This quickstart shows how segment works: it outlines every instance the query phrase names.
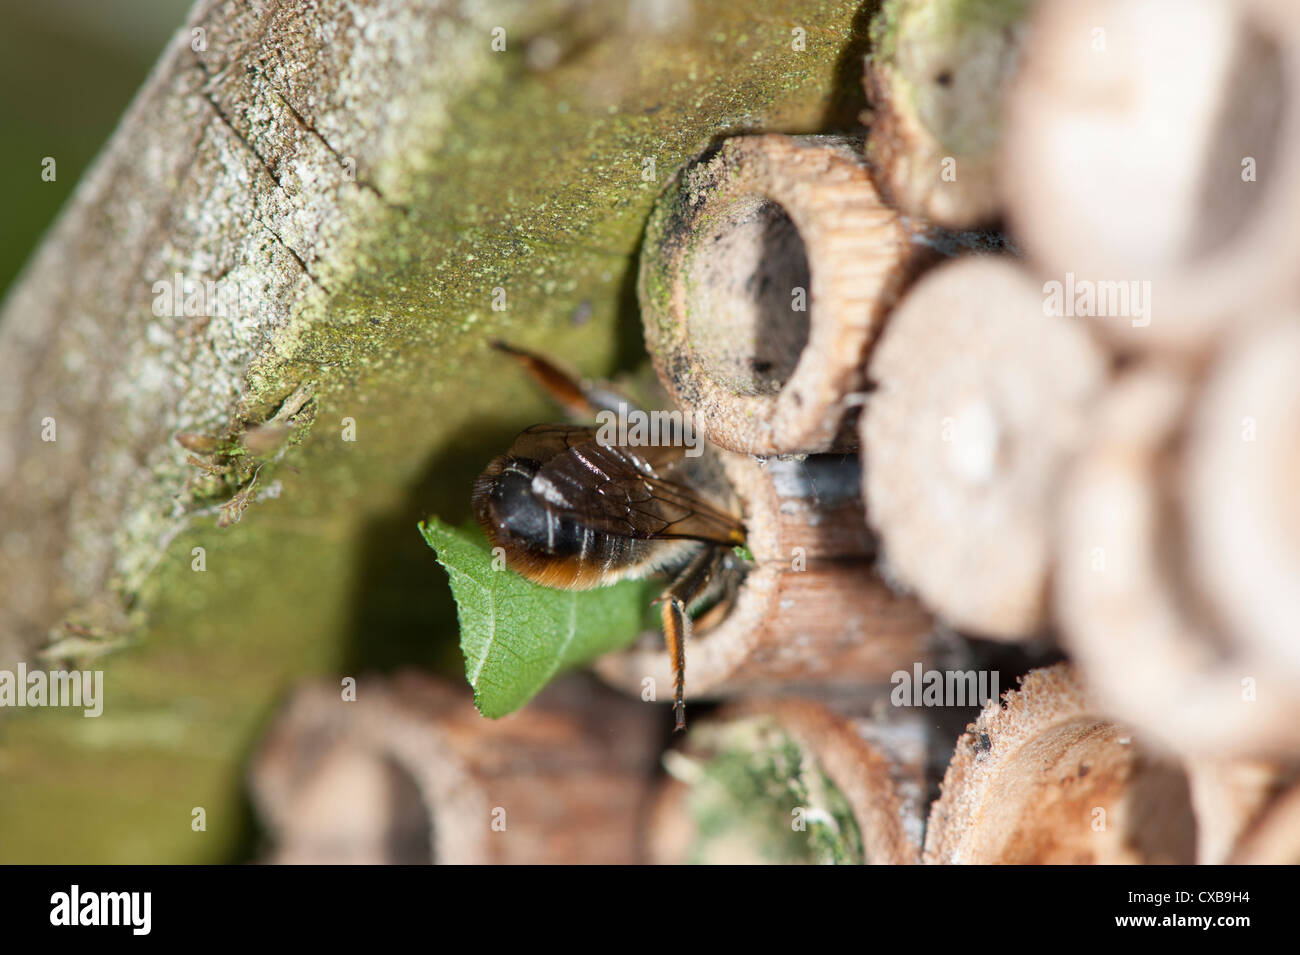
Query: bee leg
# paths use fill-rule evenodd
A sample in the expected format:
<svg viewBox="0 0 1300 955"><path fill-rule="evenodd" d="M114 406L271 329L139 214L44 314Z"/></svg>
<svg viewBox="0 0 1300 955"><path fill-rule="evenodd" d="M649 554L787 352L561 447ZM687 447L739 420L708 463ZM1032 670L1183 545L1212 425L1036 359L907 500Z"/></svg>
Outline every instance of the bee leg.
<svg viewBox="0 0 1300 955"><path fill-rule="evenodd" d="M745 577L745 568L736 557L725 555L721 565L715 572L707 590L707 595L715 597L714 603L704 612L696 615L692 624L692 631L706 631L722 623L730 613L739 594L740 586Z"/></svg>
<svg viewBox="0 0 1300 955"><path fill-rule="evenodd" d="M674 695L675 733L685 730L684 698L685 643L691 632L691 621L688 610L692 602L706 591L715 574L723 564L727 551L720 547L707 547L689 562L677 576L659 599L664 604L662 612L665 640L674 671Z"/></svg>
<svg viewBox="0 0 1300 955"><path fill-rule="evenodd" d="M665 601L662 612L665 639L674 670L674 700L673 707L675 718L674 732L682 732L685 728L684 701L684 671L685 667L684 646L685 640L690 630L690 619L685 611L683 602L679 598L672 597Z"/></svg>
<svg viewBox="0 0 1300 955"><path fill-rule="evenodd" d="M619 411L621 406L623 410L630 410L632 406L627 399L604 386L580 381L558 367L547 359L535 353L512 346L500 340L494 340L491 344L493 348L515 358L542 389L562 406L568 416L575 421L588 421L601 410Z"/></svg>

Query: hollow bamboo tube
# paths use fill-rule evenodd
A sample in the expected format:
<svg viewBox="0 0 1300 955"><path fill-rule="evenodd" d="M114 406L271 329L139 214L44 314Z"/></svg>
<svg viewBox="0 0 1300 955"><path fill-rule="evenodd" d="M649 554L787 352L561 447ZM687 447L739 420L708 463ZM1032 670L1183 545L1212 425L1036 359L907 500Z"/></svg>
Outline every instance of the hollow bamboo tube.
<svg viewBox="0 0 1300 955"><path fill-rule="evenodd" d="M1053 864L1186 863L1193 861L1195 832L1187 780L1176 765L1158 762L1135 743L1127 730L1105 718L1085 694L1072 669L1062 664L1028 673L1017 690L1007 692L1001 705L991 701L959 741L942 785L942 795L931 808L925 842L924 861L936 864Z"/></svg>
<svg viewBox="0 0 1300 955"><path fill-rule="evenodd" d="M1242 305L1296 300L1295 265L1300 249L1300 17L1293 4L1268 0L1065 0L1037 5L1019 76L1010 88L1002 164L1002 191L1013 231L1046 280L1060 282L1069 314L1088 314L1090 324L1121 349L1201 355L1236 318Z"/></svg>
<svg viewBox="0 0 1300 955"><path fill-rule="evenodd" d="M726 863L774 861L763 853L763 844L781 832L791 839L792 821L802 812L806 823L832 815L837 798L842 798L861 840L862 860L869 864L914 864L920 861L924 805L925 726L910 718L889 723L864 715L846 714L812 701L755 700L729 707L703 725L664 759L675 775L660 789L646 839L651 860L664 864L700 861ZM739 825L729 826L722 832L709 831L708 816L717 816L718 808L707 805L716 783L706 767L720 755L749 758L773 750L782 757L787 754L774 740L794 744L798 757L790 764L768 765L760 757L751 768L765 790L779 789L793 777L808 784L807 801L798 803L787 793L788 803L778 801ZM815 784L821 774L830 787Z"/></svg>
<svg viewBox="0 0 1300 955"><path fill-rule="evenodd" d="M1043 295L1016 265L1005 259L978 256L943 264L921 278L890 316L868 366L871 389L860 421L867 520L880 535L887 574L918 594L928 606L957 628L989 637L1012 639L1032 634L1046 623L1053 504L1062 470L1083 437L1086 416L1107 375L1106 362L1077 320L1043 315Z"/></svg>
<svg viewBox="0 0 1300 955"><path fill-rule="evenodd" d="M734 137L678 172L657 203L645 232L638 286L647 346L662 381L678 406L694 414L701 431L713 444L740 453L763 455L828 451L854 447L857 436L844 427L845 411L861 384L861 363L882 318L900 292L923 249L897 214L879 199L856 141L835 137L766 135Z"/></svg>
<svg viewBox="0 0 1300 955"><path fill-rule="evenodd" d="M1300 678L1300 387L1300 312L1290 312L1271 321L1259 319L1227 340L1199 386L1182 441L1179 500L1184 510L1191 578L1231 637Z"/></svg>
<svg viewBox="0 0 1300 955"><path fill-rule="evenodd" d="M993 0L977 5L929 0L886 0L872 25L873 49L865 70L864 84L870 109L866 153L890 202L910 216L918 216L948 228L964 229L995 220L1000 212L996 178L1003 95L1017 64L1026 13L1026 0Z"/></svg>
<svg viewBox="0 0 1300 955"><path fill-rule="evenodd" d="M697 631L686 644L687 697L726 696L746 692L810 689L856 689L887 685L892 672L932 659L931 618L914 599L894 593L872 570L873 544L862 519L857 458L850 456L811 457L804 460L757 460L741 455L723 454L724 467L741 504L754 562L728 615L712 629ZM643 695L649 678L655 688L671 686L671 664L658 635L650 634L632 650L603 656L594 664L598 675L630 693Z"/></svg>
<svg viewBox="0 0 1300 955"><path fill-rule="evenodd" d="M1187 754L1214 757L1286 756L1300 746L1300 699L1293 651L1272 641L1272 627L1294 623L1294 614L1276 621L1265 618L1252 638L1253 608L1242 604L1268 583L1281 584L1278 594L1259 598L1274 609L1296 599L1293 585L1263 566L1260 580L1247 579L1245 586L1227 565L1243 561L1248 572L1294 531L1295 452L1294 396L1270 404L1223 402L1245 370L1236 364L1255 347L1249 344L1211 373L1207 388L1184 372L1154 365L1131 369L1100 402L1093 434L1063 487L1054 606L1067 647L1108 710L1162 744ZM1261 541L1219 532L1232 520L1263 529ZM1259 442L1243 442L1242 416L1260 417ZM1280 380L1265 365L1255 382L1266 394ZM1206 545L1227 548L1218 554L1197 554ZM1242 495L1266 495L1242 505Z"/></svg>
<svg viewBox="0 0 1300 955"><path fill-rule="evenodd" d="M1230 860L1244 834L1261 822L1280 793L1298 778L1296 765L1262 760L1230 760L1202 757L1185 761L1197 823L1197 863L1220 865Z"/></svg>
<svg viewBox="0 0 1300 955"><path fill-rule="evenodd" d="M288 863L433 862L451 864L518 863L631 863L640 861L639 816L648 793L658 722L652 709L574 682L556 684L516 716L496 721L481 718L466 694L424 677L408 674L390 679L360 680L354 702L344 702L337 685L316 683L297 690L265 739L249 770L253 802L275 845L268 861Z"/></svg>
<svg viewBox="0 0 1300 955"><path fill-rule="evenodd" d="M1227 861L1232 864L1300 865L1300 785L1293 785L1287 791L1270 802L1255 822L1242 834Z"/></svg>

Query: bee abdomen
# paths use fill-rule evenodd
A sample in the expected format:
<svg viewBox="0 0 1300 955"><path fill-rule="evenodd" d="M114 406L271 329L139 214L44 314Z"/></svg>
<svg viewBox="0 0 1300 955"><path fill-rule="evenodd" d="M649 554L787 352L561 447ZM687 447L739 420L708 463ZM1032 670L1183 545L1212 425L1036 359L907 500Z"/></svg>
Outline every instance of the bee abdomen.
<svg viewBox="0 0 1300 955"><path fill-rule="evenodd" d="M656 552L672 548L660 542L605 533L573 519L558 506L565 502L548 500L548 494L539 492L533 481L541 464L530 459L506 456L493 463L476 484L472 501L477 519L485 529L493 546L503 548L507 566L538 583L566 589L585 589L610 583L650 567L659 567ZM552 498L559 492L548 486Z"/></svg>

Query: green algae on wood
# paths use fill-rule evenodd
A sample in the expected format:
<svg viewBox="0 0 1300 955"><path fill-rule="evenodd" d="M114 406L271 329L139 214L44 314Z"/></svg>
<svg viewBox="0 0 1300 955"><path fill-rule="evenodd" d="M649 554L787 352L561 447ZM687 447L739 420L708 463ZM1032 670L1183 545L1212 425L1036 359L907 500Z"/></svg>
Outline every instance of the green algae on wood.
<svg viewBox="0 0 1300 955"><path fill-rule="evenodd" d="M689 861L697 863L755 861L777 864L862 864L865 860L861 834L849 803L817 763L770 717L748 717L724 723L705 724L695 730L690 742L692 755L669 758L668 765L690 786L685 802L694 820L696 835ZM735 859L736 851L752 858Z"/></svg>
<svg viewBox="0 0 1300 955"><path fill-rule="evenodd" d="M949 228L969 228L990 222L997 216L995 153L1001 137L1002 94L1017 65L1026 17L1035 0L886 0L871 25L872 50L864 82L872 110L867 151L891 197L903 211Z"/></svg>
<svg viewBox="0 0 1300 955"><path fill-rule="evenodd" d="M640 231L657 189L677 165L717 136L741 130L816 131L860 4L830 1L771 3L694 2L692 25L661 33L624 22L615 5L506 2L467 4L457 17L398 0L369 7L368 51L352 4L200 5L193 23L207 27L207 63L197 67L187 31L160 63L107 150L5 304L0 361L17 398L0 419L0 439L30 471L5 500L5 526L33 545L21 558L4 558L4 587L39 595L22 619L0 614L0 656L28 659L63 613L106 595L129 608L138 639L105 661L107 705L98 730L42 712L0 724L0 856L6 861L53 861L46 832L68 835L61 861L207 861L243 857L255 849L240 799L240 766L267 714L292 682L317 673L342 675L407 663L449 669L457 664L454 607L432 555L410 528L430 510L457 520L474 474L521 428L548 414L523 383L508 381L484 343L497 335L562 354L587 372L603 372L640 337L627 295ZM269 417L306 381L314 382L312 415L284 456L258 479L264 491L234 527L216 529L214 515L187 510L191 476L175 431L234 436ZM268 293L256 328L178 323L174 341L152 341L149 278L211 258ZM27 424L59 392L60 444L40 449L27 438ZM139 364L180 373L164 394L129 387ZM116 463L99 474L100 491L84 493L97 453L87 443L102 420L101 451ZM550 65L526 51L536 39L553 38L565 54ZM156 212L147 222L123 216L123 194ZM205 159L170 155L163 146L204 142ZM159 722L174 722L177 747L151 744ZM505 26L508 51L492 53L490 29ZM368 55L392 63L388 73L358 71ZM190 829L191 809L208 808L207 832ZM807 29L806 50L792 50L792 29ZM493 288L507 289L507 309L492 310ZM641 179L645 158L655 158L655 181ZM192 570L196 547L206 552L206 572ZM43 341L45 360L16 340ZM152 223L173 224L169 248ZM344 417L355 421L355 441L344 440ZM155 169L142 156L171 159Z"/></svg>

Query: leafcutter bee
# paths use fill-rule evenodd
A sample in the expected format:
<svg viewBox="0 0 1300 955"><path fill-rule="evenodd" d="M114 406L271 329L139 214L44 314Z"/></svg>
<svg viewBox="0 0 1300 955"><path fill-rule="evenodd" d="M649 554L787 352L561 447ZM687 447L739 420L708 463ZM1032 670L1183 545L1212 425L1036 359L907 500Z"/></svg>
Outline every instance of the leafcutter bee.
<svg viewBox="0 0 1300 955"><path fill-rule="evenodd" d="M540 585L577 591L662 573L671 577L661 597L664 637L673 666L675 729L684 730L685 643L693 627L690 612L712 601L709 617L725 616L747 565L733 550L746 542L743 524L733 513L717 458L707 449L693 457L683 439L657 443L610 442L597 427L544 423L522 431L506 453L495 458L474 484L472 507L492 546L503 548L506 566ZM540 356L495 341L494 347L515 357L572 417L595 418L599 411L635 412L624 399L598 388L585 387Z"/></svg>

